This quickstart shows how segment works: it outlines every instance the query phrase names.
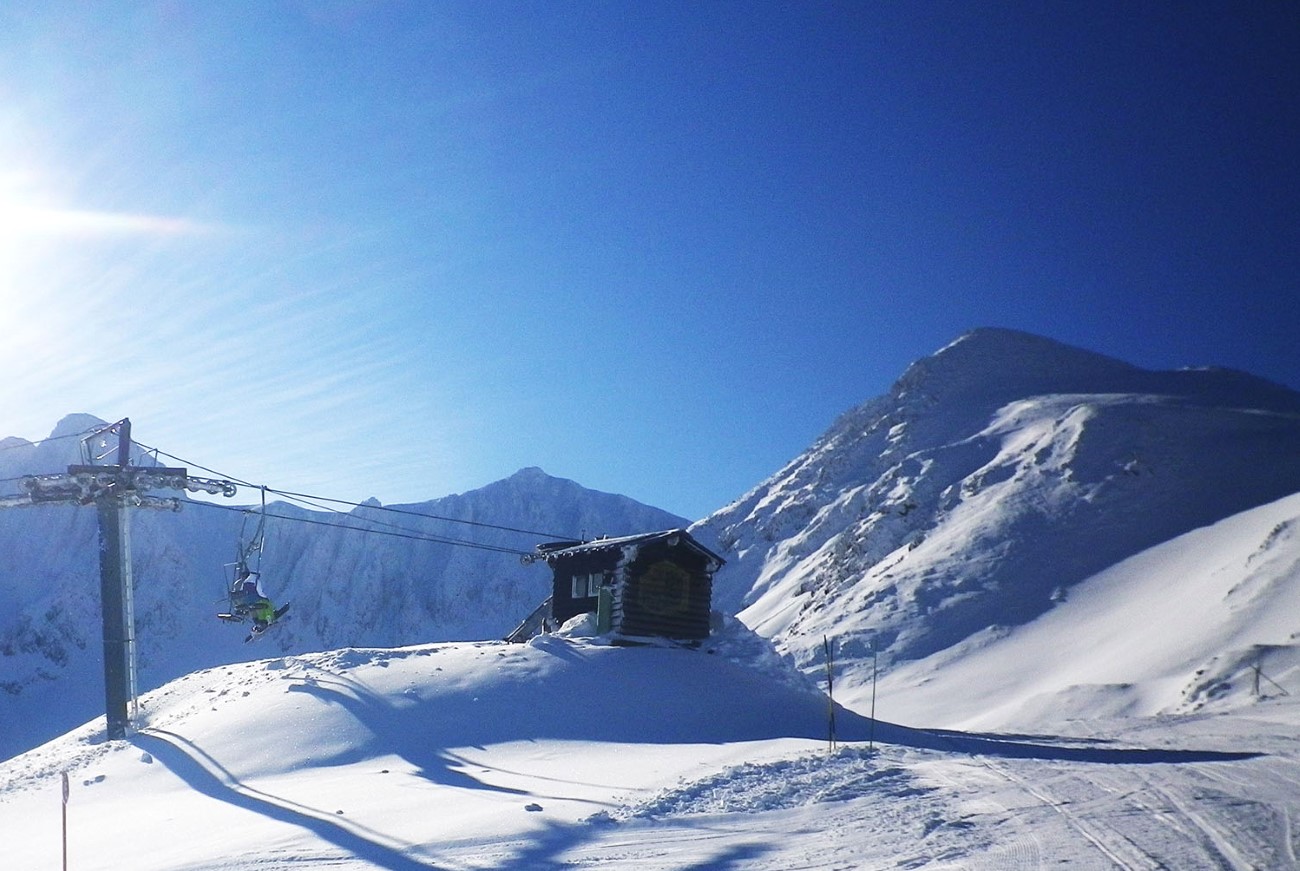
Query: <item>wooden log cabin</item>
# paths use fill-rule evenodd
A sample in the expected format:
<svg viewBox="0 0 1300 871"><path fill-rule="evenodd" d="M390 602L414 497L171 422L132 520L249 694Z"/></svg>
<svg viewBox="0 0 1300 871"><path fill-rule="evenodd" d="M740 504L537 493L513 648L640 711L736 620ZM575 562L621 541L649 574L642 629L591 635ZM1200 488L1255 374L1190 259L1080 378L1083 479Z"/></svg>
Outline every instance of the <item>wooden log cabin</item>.
<svg viewBox="0 0 1300 871"><path fill-rule="evenodd" d="M582 542L549 543L537 546L539 557L547 562L553 571L552 617L558 625L582 613L597 613L600 631L627 637L654 636L690 640L705 639L709 634L713 575L726 561L694 539L685 529L672 530Z"/></svg>

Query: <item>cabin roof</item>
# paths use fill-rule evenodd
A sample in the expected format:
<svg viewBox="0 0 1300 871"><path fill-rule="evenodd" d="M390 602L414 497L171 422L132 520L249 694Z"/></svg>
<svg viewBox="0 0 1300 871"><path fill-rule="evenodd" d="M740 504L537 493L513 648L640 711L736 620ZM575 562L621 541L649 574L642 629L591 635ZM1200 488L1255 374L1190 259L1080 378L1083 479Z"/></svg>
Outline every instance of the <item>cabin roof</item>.
<svg viewBox="0 0 1300 871"><path fill-rule="evenodd" d="M639 545L663 542L671 542L675 537L681 543L708 559L715 561L719 567L727 561L700 543L684 529L679 528L664 531L598 539L585 542L564 541L539 544L535 547L541 558L549 562L558 558L617 550L629 545Z"/></svg>

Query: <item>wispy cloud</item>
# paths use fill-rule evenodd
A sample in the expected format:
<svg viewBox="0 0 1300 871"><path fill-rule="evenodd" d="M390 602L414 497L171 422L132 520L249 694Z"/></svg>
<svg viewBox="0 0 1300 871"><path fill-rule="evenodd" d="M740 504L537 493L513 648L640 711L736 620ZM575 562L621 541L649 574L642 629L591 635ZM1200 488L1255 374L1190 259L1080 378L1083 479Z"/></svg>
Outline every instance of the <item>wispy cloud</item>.
<svg viewBox="0 0 1300 871"><path fill-rule="evenodd" d="M13 207L0 210L0 224L8 233L50 236L160 236L172 237L207 235L228 231L221 225L202 222L186 218L136 213L41 207Z"/></svg>

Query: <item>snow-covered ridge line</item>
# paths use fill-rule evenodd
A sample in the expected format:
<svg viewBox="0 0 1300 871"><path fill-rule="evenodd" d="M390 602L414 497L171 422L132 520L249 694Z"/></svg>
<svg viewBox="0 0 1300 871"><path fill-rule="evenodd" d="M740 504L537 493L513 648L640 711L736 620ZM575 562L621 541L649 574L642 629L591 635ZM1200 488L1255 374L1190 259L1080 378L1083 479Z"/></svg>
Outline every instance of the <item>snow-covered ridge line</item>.
<svg viewBox="0 0 1300 871"><path fill-rule="evenodd" d="M1047 614L1085 580L1127 558L1215 521L1300 491L1300 394L1247 374L1225 370L1147 371L1116 360L1013 330L976 330L908 368L889 392L845 414L802 455L740 499L694 526L691 531L730 560L717 579L717 598L816 674L824 636L839 638L850 687L865 685L873 661L883 669L960 653ZM930 710L925 722L951 722L946 711Z"/></svg>

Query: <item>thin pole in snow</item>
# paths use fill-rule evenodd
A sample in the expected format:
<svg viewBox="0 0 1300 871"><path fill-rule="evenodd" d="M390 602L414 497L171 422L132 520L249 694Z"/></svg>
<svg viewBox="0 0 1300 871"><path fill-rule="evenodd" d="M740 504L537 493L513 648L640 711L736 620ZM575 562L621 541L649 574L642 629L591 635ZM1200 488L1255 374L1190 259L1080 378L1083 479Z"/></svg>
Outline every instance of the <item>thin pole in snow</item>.
<svg viewBox="0 0 1300 871"><path fill-rule="evenodd" d="M1262 672L1262 665L1258 662L1253 666L1254 676L1254 695L1261 698L1261 691L1260 682L1261 678L1279 690L1282 695L1287 696L1291 694L1282 686Z"/></svg>
<svg viewBox="0 0 1300 871"><path fill-rule="evenodd" d="M67 808L70 792L69 781L67 771L62 771L62 841L63 871L68 871L67 827Z"/></svg>
<svg viewBox="0 0 1300 871"><path fill-rule="evenodd" d="M876 694L877 672L877 651L875 638L872 639L872 686L871 705L869 725L869 751L874 750L874 733L876 718Z"/></svg>
<svg viewBox="0 0 1300 871"><path fill-rule="evenodd" d="M834 752L836 748L835 710L833 696L833 669L834 647L830 639L824 635L823 640L826 662L828 694L828 744L830 752Z"/></svg>

